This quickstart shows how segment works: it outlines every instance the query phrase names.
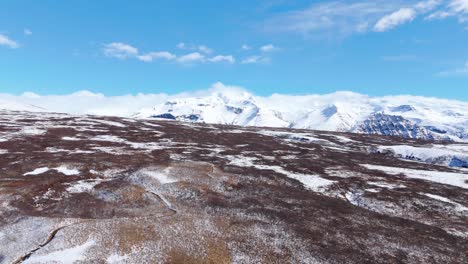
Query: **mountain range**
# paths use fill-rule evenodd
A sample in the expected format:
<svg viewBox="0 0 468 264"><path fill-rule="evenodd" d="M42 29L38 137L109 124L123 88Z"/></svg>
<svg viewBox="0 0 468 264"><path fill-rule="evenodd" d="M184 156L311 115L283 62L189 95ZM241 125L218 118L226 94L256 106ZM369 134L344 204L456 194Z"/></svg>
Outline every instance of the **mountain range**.
<svg viewBox="0 0 468 264"><path fill-rule="evenodd" d="M269 97L257 97L245 92L227 95L221 92L215 92L208 96L170 99L151 108L142 109L131 117L166 119L188 122L195 122L224 124L244 126L279 127L361 133L396 136L429 140L443 140L459 142L468 141L468 103L433 98L406 96L370 97L350 92L339 92L332 94L320 96L295 96L273 95Z"/></svg>
<svg viewBox="0 0 468 264"><path fill-rule="evenodd" d="M352 92L339 92L323 95L306 95L298 96L274 94L267 97L253 95L245 90L227 86L217 83L210 90L188 94L170 95L162 94L142 95L144 94L111 97L84 91L64 96L41 96L30 93L20 96L0 95L0 109L40 112L58 112L76 114L87 114L139 118L161 119L203 123L266 127L278 127L373 134L430 140L443 140L457 142L468 142L468 102L407 95L397 96L372 97Z"/></svg>

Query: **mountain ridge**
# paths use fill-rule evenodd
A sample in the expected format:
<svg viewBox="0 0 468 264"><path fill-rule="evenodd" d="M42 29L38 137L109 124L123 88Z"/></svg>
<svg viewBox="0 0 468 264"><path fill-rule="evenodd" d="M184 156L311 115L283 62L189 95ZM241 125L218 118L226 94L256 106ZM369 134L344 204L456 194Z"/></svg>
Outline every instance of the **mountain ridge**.
<svg viewBox="0 0 468 264"><path fill-rule="evenodd" d="M433 140L442 140L464 142L468 142L468 103L460 101L408 95L373 97L349 91L343 91L322 95L289 95L273 94L267 97L257 96L239 87L225 86L220 83L215 83L210 90L175 95L157 94L145 94L118 96L107 96L86 91L74 93L70 95L58 95L42 96L30 93L19 96L0 94L0 109L57 112L76 114L85 114L141 118L157 118L184 121L245 126L280 127L386 135Z"/></svg>
<svg viewBox="0 0 468 264"><path fill-rule="evenodd" d="M131 116L138 118L164 118L164 115L170 114L176 120L183 121L247 126L284 127L303 129L323 130L397 136L429 140L468 141L468 104L456 107L452 105L434 104L433 100L440 99L407 97L403 96L395 97L369 97L353 93L349 96L349 92L343 93L337 93L323 96L329 99L321 100L298 101L297 105L286 101L279 108L275 102L252 96L241 95L238 99L234 96L229 97L216 93L203 97L196 97L180 99L173 99L148 109L142 109ZM290 110L281 110L286 107L291 106ZM302 103L303 109L297 109Z"/></svg>

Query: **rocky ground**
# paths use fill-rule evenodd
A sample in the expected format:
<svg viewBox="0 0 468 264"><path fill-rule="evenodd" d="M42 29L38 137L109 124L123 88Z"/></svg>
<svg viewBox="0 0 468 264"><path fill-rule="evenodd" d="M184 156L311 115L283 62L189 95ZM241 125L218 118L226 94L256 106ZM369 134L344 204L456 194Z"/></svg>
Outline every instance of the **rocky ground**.
<svg viewBox="0 0 468 264"><path fill-rule="evenodd" d="M468 170L409 159L391 152L377 150L396 145L466 151L468 145L427 142L369 135L266 128L251 128L90 116L0 111L0 263L468 263Z"/></svg>

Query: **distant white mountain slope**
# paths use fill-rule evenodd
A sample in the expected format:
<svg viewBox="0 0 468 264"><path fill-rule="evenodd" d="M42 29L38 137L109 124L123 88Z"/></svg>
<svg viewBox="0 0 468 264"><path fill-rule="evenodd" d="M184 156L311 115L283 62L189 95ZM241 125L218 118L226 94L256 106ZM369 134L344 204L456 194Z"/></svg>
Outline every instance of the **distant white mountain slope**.
<svg viewBox="0 0 468 264"><path fill-rule="evenodd" d="M296 96L275 94L268 97L254 96L242 88L215 83L209 90L174 95L160 94L145 94L114 96L107 96L86 91L82 91L67 95L49 95L43 96L31 93L27 93L18 96L0 93L0 109L27 111L54 112L145 118L161 118L192 122L199 122L248 126L287 127L293 128L323 130L399 136L407 138L438 139L460 142L468 142L468 102L413 96L397 96L371 97L351 92L340 92L324 95L310 95Z"/></svg>
<svg viewBox="0 0 468 264"><path fill-rule="evenodd" d="M434 139L441 139L462 142L468 142L468 103L441 99L411 96L370 97L350 92L338 92L333 94L298 96L274 95L267 97L257 97L245 92L215 92L207 96L170 99L151 108L145 108L132 115L138 118L158 118L192 122L199 122L248 126L287 127L294 128L354 132L372 134L399 136L407 138Z"/></svg>

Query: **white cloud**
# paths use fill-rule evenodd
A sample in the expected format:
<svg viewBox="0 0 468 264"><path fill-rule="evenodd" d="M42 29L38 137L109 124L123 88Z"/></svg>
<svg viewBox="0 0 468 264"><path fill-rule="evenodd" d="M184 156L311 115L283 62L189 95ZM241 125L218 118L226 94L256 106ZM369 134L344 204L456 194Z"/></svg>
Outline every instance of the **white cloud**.
<svg viewBox="0 0 468 264"><path fill-rule="evenodd" d="M75 92L67 95L40 95L30 92L26 92L21 95L16 95L0 93L0 109L5 109L25 111L47 111L76 114L87 114L129 117L142 109L151 108L168 100L176 98L183 98L205 96L220 92L226 95L245 93L246 89L236 86L229 86L218 82L213 84L207 89L185 92L173 95L168 95L163 93L157 94L132 94L116 96L107 96L103 94L84 90Z"/></svg>
<svg viewBox="0 0 468 264"><path fill-rule="evenodd" d="M302 34L306 36L310 36L325 35L333 37L341 37L356 33L361 33L369 30L369 25L373 25L381 17L402 7L400 1L368 0L351 2L343 1L334 1L315 4L305 9L288 12L278 15L267 21L264 25L264 29L268 31L279 32L290 32Z"/></svg>
<svg viewBox="0 0 468 264"><path fill-rule="evenodd" d="M267 44L269 45L265 45L261 47L260 46L260 51L265 52L272 52L277 50L279 49L272 44Z"/></svg>
<svg viewBox="0 0 468 264"><path fill-rule="evenodd" d="M206 54L210 54L214 51L212 49L205 45L199 45L187 44L183 42L179 42L176 47L179 49L186 50L197 51Z"/></svg>
<svg viewBox="0 0 468 264"><path fill-rule="evenodd" d="M19 44L5 35L1 34L0 35L0 46L6 46L10 48L14 49L19 47Z"/></svg>
<svg viewBox="0 0 468 264"><path fill-rule="evenodd" d="M374 30L378 32L382 32L387 31L400 25L411 21L416 17L416 12L411 8L402 8L397 11L383 17L375 24L374 29Z"/></svg>
<svg viewBox="0 0 468 264"><path fill-rule="evenodd" d="M18 95L0 94L0 108L5 107L21 110L43 110L76 114L116 115L119 116L129 116L142 108L153 106L164 101L169 96L165 94L143 94L115 96L106 96L102 94L88 91L80 91L67 95L38 95L34 93L28 92Z"/></svg>
<svg viewBox="0 0 468 264"><path fill-rule="evenodd" d="M138 55L138 49L130 45L123 43L117 42L113 42L115 43L111 43L104 45L103 51L106 56L121 59L125 59L134 57Z"/></svg>
<svg viewBox="0 0 468 264"><path fill-rule="evenodd" d="M183 98L203 97L217 94L231 98L247 98L252 97L257 104L283 112L301 112L305 109L317 109L316 107L327 107L332 104L343 102L345 104L351 100L357 105L362 104L389 102L393 101L395 105L399 102L417 101L427 105L434 105L442 103L448 105L456 104L465 107L466 103L441 99L409 96L399 96L373 97L351 92L336 92L331 94L319 95L315 94L301 95L273 94L269 96L257 96L250 93L244 88L236 86L230 86L217 82L207 89L186 92L173 95L161 94L144 94L113 96L107 96L99 93L95 93L87 91L81 91L66 95L39 95L31 93L26 93L22 95L0 94L0 109L39 111L47 111L77 114L87 114L121 116L129 117L143 109L153 109L154 106L162 104L168 100Z"/></svg>
<svg viewBox="0 0 468 264"><path fill-rule="evenodd" d="M457 17L460 23L464 23L464 22L468 21L468 0L451 0L443 10L438 10L426 17L426 20L441 20L450 17Z"/></svg>
<svg viewBox="0 0 468 264"><path fill-rule="evenodd" d="M442 19L455 16L460 23L468 22L468 0L426 0L422 1L410 0L359 0L353 1L335 0L327 2L314 4L304 9L281 13L266 21L262 26L264 30L274 32L289 32L298 33L308 37L315 37L341 38L352 34L368 32L372 30L378 32L383 32L404 24L411 22L419 16L428 14L425 20Z"/></svg>
<svg viewBox="0 0 468 264"><path fill-rule="evenodd" d="M231 55L218 55L209 59L210 62L226 62L232 64L236 63L235 62L235 58Z"/></svg>
<svg viewBox="0 0 468 264"><path fill-rule="evenodd" d="M139 55L137 58L142 61L147 62L151 62L154 60L158 59L162 59L171 60L176 59L176 55L166 51L162 51L160 52L151 52L143 55Z"/></svg>
<svg viewBox="0 0 468 264"><path fill-rule="evenodd" d="M426 0L428 1L423 1L419 2L414 5L414 9L419 12L425 13L433 10L436 8L441 5L444 0Z"/></svg>
<svg viewBox="0 0 468 264"><path fill-rule="evenodd" d="M177 44L177 48L181 49L185 49L186 46L185 43L182 42Z"/></svg>
<svg viewBox="0 0 468 264"><path fill-rule="evenodd" d="M200 45L199 47L198 45L198 50L203 53L207 54L211 54L213 51L213 50L204 45Z"/></svg>
<svg viewBox="0 0 468 264"><path fill-rule="evenodd" d="M268 62L269 59L267 57L257 56L249 56L241 61L241 64L255 64Z"/></svg>
<svg viewBox="0 0 468 264"><path fill-rule="evenodd" d="M183 63L191 63L203 61L205 60L205 56L201 54L198 52L192 52L194 53L187 54L182 56L177 59L178 62Z"/></svg>
<svg viewBox="0 0 468 264"><path fill-rule="evenodd" d="M241 49L244 50L249 50L252 48L248 45L245 44L241 46Z"/></svg>
<svg viewBox="0 0 468 264"><path fill-rule="evenodd" d="M468 0L452 0L449 4L449 8L451 8L454 12L459 13L464 13L464 14L468 13Z"/></svg>
<svg viewBox="0 0 468 264"><path fill-rule="evenodd" d="M444 11L438 11L431 14L424 19L429 20L438 20L445 19L445 18L453 16L454 14L450 12Z"/></svg>
<svg viewBox="0 0 468 264"><path fill-rule="evenodd" d="M26 28L23 30L24 35L29 36L33 34L31 30Z"/></svg>
<svg viewBox="0 0 468 264"><path fill-rule="evenodd" d="M178 56L168 51L160 51L156 52L140 53L137 48L125 43L117 42L112 42L114 43L105 44L103 50L104 56L121 59L136 59L145 62L152 62L159 59L171 61L175 61L182 64L193 64L199 62L206 62L219 63L226 62L231 64L235 63L235 58L231 55L217 55L207 58L205 54L212 53L212 50L206 46L198 46L194 48L200 52L196 51L184 55ZM189 50L194 49L193 47L189 47L182 43L179 43L179 46Z"/></svg>

